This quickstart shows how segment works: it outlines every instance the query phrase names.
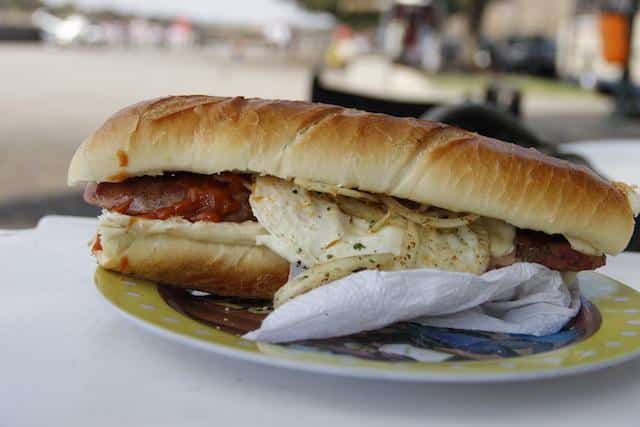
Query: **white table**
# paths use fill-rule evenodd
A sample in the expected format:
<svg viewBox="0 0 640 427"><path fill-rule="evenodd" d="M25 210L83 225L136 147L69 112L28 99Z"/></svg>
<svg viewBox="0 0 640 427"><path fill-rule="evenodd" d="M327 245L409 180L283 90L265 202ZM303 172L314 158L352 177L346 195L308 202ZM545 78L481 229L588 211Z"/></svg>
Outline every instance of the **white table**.
<svg viewBox="0 0 640 427"><path fill-rule="evenodd" d="M101 300L91 280L96 264L89 255L86 243L96 226L94 220L48 217L34 230L0 234L0 305L0 427L32 426L234 426L238 425L317 426L367 425L376 426L432 425L437 426L475 425L536 426L544 425L583 426L607 424L612 427L640 425L640 360L591 374L536 382L489 385L448 385L412 384L350 379L304 373L241 362L186 347L148 333L124 320ZM610 258L604 272L640 289L640 255L626 254Z"/></svg>
<svg viewBox="0 0 640 427"><path fill-rule="evenodd" d="M619 139L615 140L586 141L563 144L558 147L560 151L582 155L589 160L597 171L604 174L608 178L612 180L622 181L627 183L640 185L640 168L638 164L640 160L640 139Z"/></svg>

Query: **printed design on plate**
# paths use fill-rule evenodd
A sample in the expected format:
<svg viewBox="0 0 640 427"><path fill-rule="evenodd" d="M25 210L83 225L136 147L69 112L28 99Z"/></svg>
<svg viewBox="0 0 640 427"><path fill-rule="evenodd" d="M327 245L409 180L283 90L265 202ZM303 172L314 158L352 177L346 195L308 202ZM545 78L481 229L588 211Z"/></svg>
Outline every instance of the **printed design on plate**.
<svg viewBox="0 0 640 427"><path fill-rule="evenodd" d="M345 355L367 360L397 362L419 361L426 362L488 360L532 355L559 349L583 340L593 335L601 326L601 317L596 307L584 298L581 311L572 321L556 334L539 337L527 335L460 330L424 326L409 322L402 322L377 330L342 337L318 340L308 340L280 345L297 350L315 352L319 351L339 355ZM158 285L158 292L171 308L201 323L221 331L240 336L259 327L272 308L263 301L224 297L198 292Z"/></svg>

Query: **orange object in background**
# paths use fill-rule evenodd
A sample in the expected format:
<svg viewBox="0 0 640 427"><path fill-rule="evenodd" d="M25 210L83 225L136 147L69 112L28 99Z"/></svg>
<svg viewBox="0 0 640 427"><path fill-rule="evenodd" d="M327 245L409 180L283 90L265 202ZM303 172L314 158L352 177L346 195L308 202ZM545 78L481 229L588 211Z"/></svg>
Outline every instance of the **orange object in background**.
<svg viewBox="0 0 640 427"><path fill-rule="evenodd" d="M602 12L600 18L600 22L603 45L603 56L609 62L624 64L629 56L629 22L627 16L619 13L611 12Z"/></svg>

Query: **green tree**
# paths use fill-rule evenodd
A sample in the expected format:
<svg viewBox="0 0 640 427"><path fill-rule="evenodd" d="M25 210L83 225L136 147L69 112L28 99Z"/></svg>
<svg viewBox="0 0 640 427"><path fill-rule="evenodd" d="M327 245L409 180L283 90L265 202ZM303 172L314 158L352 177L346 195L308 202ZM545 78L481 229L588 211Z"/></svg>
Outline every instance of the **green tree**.
<svg viewBox="0 0 640 427"><path fill-rule="evenodd" d="M467 66L472 67L474 63L473 57L476 50L481 32L482 22L487 7L491 0L443 0L447 7L448 13L464 13L467 17L467 30L463 46L463 61ZM317 11L322 11L331 13L343 22L352 23L363 22L367 24L375 24L377 21L377 14L352 14L348 15L343 12L340 7L340 0L295 0L298 5L308 10ZM367 15L366 17L358 15Z"/></svg>
<svg viewBox="0 0 640 427"><path fill-rule="evenodd" d="M340 0L294 0L298 5L310 11L323 12L327 12L333 14L337 19L354 27L362 28L375 26L378 22L379 18L379 14L376 12L371 12L349 13L340 7Z"/></svg>
<svg viewBox="0 0 640 427"><path fill-rule="evenodd" d="M30 11L34 10L43 6L42 2L39 0L0 0L0 9L14 9Z"/></svg>
<svg viewBox="0 0 640 427"><path fill-rule="evenodd" d="M299 5L309 10L316 11L324 11L332 13L337 16L338 12L338 6L339 0L295 0Z"/></svg>

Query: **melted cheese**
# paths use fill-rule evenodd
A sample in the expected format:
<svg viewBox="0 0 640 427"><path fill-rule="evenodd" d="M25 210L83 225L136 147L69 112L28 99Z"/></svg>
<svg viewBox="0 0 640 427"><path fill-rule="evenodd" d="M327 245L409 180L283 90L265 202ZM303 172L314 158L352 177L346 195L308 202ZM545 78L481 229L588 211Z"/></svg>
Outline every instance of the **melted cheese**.
<svg viewBox="0 0 640 427"><path fill-rule="evenodd" d="M369 231L369 223L363 219L352 217L343 213L331 198L308 191L289 182L271 177L259 177L256 181L255 187L250 199L252 209L258 220L269 232L271 236L260 236L255 243L265 245L289 261L294 262L300 261L307 267L333 259L359 255L386 253L401 254L405 229L392 225L388 225L373 233Z"/></svg>
<svg viewBox="0 0 640 427"><path fill-rule="evenodd" d="M515 250L515 238L516 230L514 226L501 220L483 217L477 222L486 229L489 235L491 256L496 257L500 257L505 256L511 253Z"/></svg>
<svg viewBox="0 0 640 427"><path fill-rule="evenodd" d="M583 240L574 237L564 236L570 244L571 248L577 251L587 255L595 256L599 256L603 254L603 252L590 245Z"/></svg>
<svg viewBox="0 0 640 427"><path fill-rule="evenodd" d="M102 214L98 219L98 230L100 234L107 237L120 234L143 235L141 236L160 234L204 242L248 246L254 246L258 236L269 234L257 221L246 221L241 223L225 222L215 222L201 221L193 223L181 218L175 217L162 220L141 218L104 210Z"/></svg>
<svg viewBox="0 0 640 427"><path fill-rule="evenodd" d="M488 267L490 255L486 233L476 233L468 225L454 229L438 229L426 227L421 228L420 239L421 244L419 254L419 261L418 266L448 271L467 272L478 274L484 273Z"/></svg>
<svg viewBox="0 0 640 427"><path fill-rule="evenodd" d="M396 257L396 268L436 268L444 270L469 272L480 274L486 271L490 259L488 234L483 228L476 230L468 226L451 229L437 229L406 223L404 227L388 224L374 232L370 231L370 222L363 219L345 214L330 197L304 189L287 181L270 177L258 177L249 201L257 219L269 232L268 236L258 236L256 243L265 245L292 263L299 261L309 267L332 260L360 255L391 253ZM506 236L505 227L495 226L497 236Z"/></svg>
<svg viewBox="0 0 640 427"><path fill-rule="evenodd" d="M515 238L516 230L514 226L501 220L483 217L476 223L486 229L489 234L491 254L494 257L499 257L507 255L511 253L515 250ZM584 254L597 256L602 255L602 252L581 239L573 237L565 236L571 247L575 250Z"/></svg>
<svg viewBox="0 0 640 427"><path fill-rule="evenodd" d="M640 212L640 194L637 186L629 186L629 189L625 193L634 216L638 216Z"/></svg>

